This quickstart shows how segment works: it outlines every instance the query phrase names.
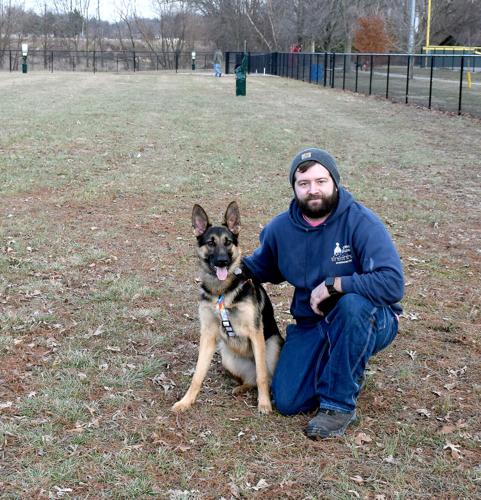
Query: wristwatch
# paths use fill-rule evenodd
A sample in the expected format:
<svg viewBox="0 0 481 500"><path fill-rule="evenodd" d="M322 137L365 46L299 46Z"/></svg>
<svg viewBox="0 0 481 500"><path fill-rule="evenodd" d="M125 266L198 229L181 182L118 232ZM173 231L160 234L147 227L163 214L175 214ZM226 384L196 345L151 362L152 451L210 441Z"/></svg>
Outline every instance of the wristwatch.
<svg viewBox="0 0 481 500"><path fill-rule="evenodd" d="M327 277L325 280L325 285L330 296L337 295L341 294L340 293L340 292L335 289L334 285L335 281L335 277Z"/></svg>

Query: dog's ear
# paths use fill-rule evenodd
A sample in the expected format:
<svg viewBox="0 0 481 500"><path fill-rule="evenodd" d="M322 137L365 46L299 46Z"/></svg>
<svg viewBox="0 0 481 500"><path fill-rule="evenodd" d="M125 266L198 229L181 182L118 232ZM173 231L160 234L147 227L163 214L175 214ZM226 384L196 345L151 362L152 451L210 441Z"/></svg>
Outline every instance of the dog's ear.
<svg viewBox="0 0 481 500"><path fill-rule="evenodd" d="M192 224L195 236L200 237L211 225L207 215L203 208L199 205L195 204L193 208L192 215Z"/></svg>
<svg viewBox="0 0 481 500"><path fill-rule="evenodd" d="M224 216L224 220L223 225L227 226L227 227L233 234L238 235L240 231L240 214L238 206L236 202L232 201L228 206Z"/></svg>

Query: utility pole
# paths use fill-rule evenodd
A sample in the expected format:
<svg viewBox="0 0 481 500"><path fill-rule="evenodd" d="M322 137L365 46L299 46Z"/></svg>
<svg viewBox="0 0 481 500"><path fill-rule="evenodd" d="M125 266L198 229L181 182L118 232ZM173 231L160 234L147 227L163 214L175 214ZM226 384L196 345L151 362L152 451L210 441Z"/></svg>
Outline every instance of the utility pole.
<svg viewBox="0 0 481 500"><path fill-rule="evenodd" d="M416 0L409 0L409 4L410 16L409 23L408 46L408 54L414 54L414 42L415 38L416 20Z"/></svg>
<svg viewBox="0 0 481 500"><path fill-rule="evenodd" d="M409 0L410 17L409 22L408 48L408 52L410 56L409 61L410 59L410 66L409 71L411 80L414 76L414 53L416 22L416 0Z"/></svg>

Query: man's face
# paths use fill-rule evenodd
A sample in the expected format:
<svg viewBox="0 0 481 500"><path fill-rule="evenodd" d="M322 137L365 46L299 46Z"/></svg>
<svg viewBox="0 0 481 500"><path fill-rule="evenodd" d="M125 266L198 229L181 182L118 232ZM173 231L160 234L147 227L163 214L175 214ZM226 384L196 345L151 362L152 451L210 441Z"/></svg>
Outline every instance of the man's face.
<svg viewBox="0 0 481 500"><path fill-rule="evenodd" d="M301 211L307 216L313 218L321 218L327 215L336 207L338 199L338 192L328 169L317 163L301 174L298 170L295 174L294 190L296 198Z"/></svg>

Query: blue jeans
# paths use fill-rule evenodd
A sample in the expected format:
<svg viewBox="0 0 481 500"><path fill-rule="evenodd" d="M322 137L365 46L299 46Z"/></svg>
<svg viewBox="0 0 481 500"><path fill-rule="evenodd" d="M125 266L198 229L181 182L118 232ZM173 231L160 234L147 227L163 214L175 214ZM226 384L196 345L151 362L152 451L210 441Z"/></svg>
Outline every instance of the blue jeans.
<svg viewBox="0 0 481 500"><path fill-rule="evenodd" d="M350 293L342 296L330 312L316 323L305 324L301 323L288 325L286 341L282 349L272 382L272 392L275 405L281 414L290 415L311 411L315 408L329 409L342 412L352 412L355 408L365 368L370 357L386 347L392 342L398 332L398 319L389 307L376 307L367 299L357 294Z"/></svg>

